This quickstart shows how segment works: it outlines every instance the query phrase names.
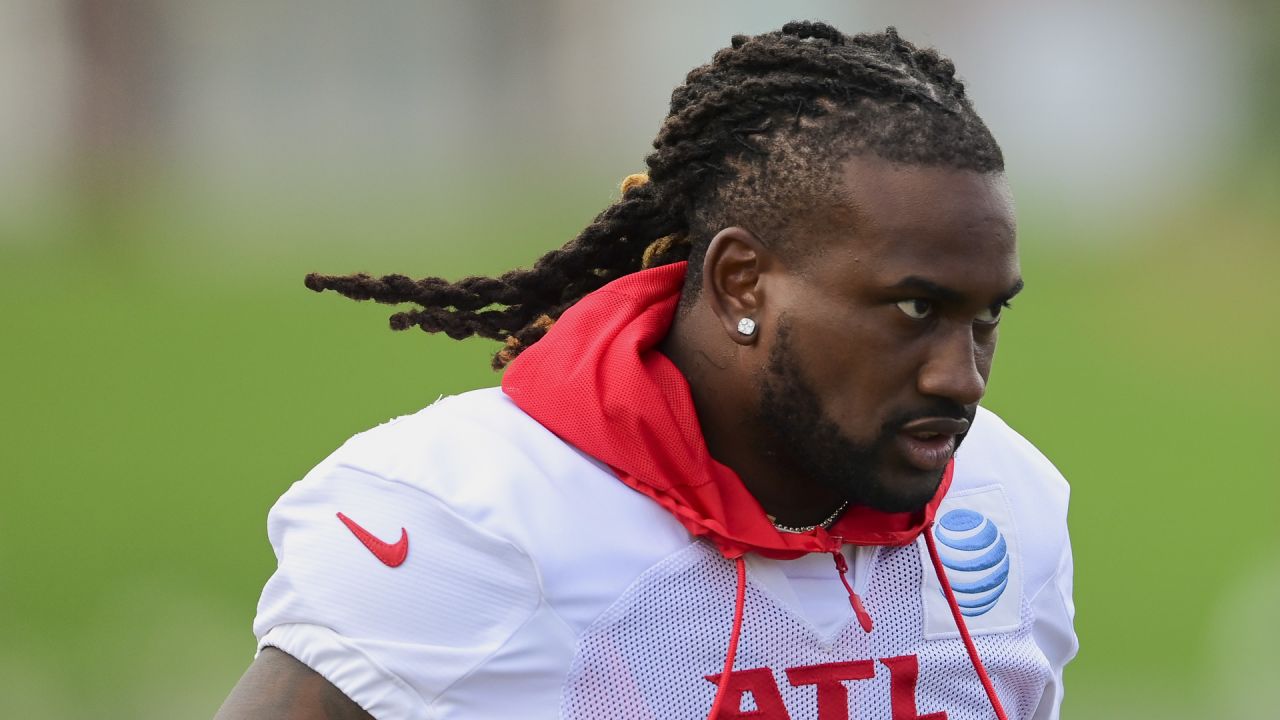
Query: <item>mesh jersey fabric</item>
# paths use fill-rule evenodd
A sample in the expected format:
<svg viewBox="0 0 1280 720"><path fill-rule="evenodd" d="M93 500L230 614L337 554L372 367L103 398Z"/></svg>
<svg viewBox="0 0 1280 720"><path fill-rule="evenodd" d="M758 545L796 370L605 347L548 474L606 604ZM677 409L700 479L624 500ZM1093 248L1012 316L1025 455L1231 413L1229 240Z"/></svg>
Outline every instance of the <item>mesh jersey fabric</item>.
<svg viewBox="0 0 1280 720"><path fill-rule="evenodd" d="M260 647L276 646L310 665L377 718L456 718L705 717L724 658L734 590L733 566L649 498L619 483L607 467L563 442L520 410L497 388L443 400L425 410L358 435L291 488L272 509L267 528L280 565L264 590L254 628ZM913 697L921 717L944 710L952 719L993 717L958 639L942 634L926 637L928 584L916 545L864 549L852 578L877 624L870 635L849 621L832 636L815 630L814 610L797 603L782 560L750 556L745 624L735 669L763 692L735 691L739 717L816 718L819 687L832 698L832 686L805 682L807 669L833 663L870 663L870 677L844 682L848 717L895 718L893 679L909 675L897 658L914 658L919 673ZM980 619L970 627L1010 718L1056 719L1063 666L1075 652L1065 482L1038 452L991 413L981 411L960 453L949 498L997 488L1010 510L1000 527L1016 544L1019 575L1003 597L1016 598L1016 628L984 630ZM398 568L383 565L335 516L340 511L388 543L404 529L410 539L407 559ZM835 604L826 617L849 617L847 599L835 592L819 600L810 592L807 601ZM764 673L776 689L782 705L773 704Z"/></svg>
<svg viewBox="0 0 1280 720"><path fill-rule="evenodd" d="M992 716L991 708L975 678L961 640L925 642L920 634L921 614L917 579L922 570L915 548L880 548L865 602L877 622L874 631L866 634L856 622L848 622L835 638L823 638L777 598L749 580L744 623L735 668L749 690L731 691L728 716L826 720L830 712L821 712L817 686L796 670L853 663L848 674L868 674L867 678L845 681L841 701L849 717L877 720L901 720L892 703L891 673L883 661L914 656L920 678L913 694L920 715L944 710L950 720L981 720ZM703 718L717 688L707 676L717 676L732 616L734 573L732 563L698 543L649 570L581 639L563 697L562 717L575 720L606 717L633 720L656 718ZM1031 717L1052 674L1048 661L1033 643L1029 605L1023 602L1021 627L1010 633L980 636L977 641L985 664L1011 717Z"/></svg>

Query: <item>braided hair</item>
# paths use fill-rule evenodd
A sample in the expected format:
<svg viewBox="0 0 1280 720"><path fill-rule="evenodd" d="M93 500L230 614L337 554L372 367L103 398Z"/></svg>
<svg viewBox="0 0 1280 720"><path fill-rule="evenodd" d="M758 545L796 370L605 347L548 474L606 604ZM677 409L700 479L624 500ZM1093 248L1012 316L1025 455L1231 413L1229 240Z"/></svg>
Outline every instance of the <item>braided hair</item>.
<svg viewBox="0 0 1280 720"><path fill-rule="evenodd" d="M780 252L790 252L788 224L822 198L838 199L838 166L852 154L872 154L893 162L991 172L1004 170L1000 148L972 107L949 59L903 40L892 26L881 33L848 36L820 22L791 22L779 30L755 36L738 35L706 65L694 69L672 95L670 109L646 160L648 171L625 179L620 197L564 247L546 253L527 269L515 269L496 277L473 276L452 282L434 276L416 280L402 275L307 275L306 286L315 291L333 290L351 299L419 306L390 316L394 331L413 327L459 339L477 336L504 342L492 365L499 370L544 335L559 316L582 297L613 280L643 268L690 260L681 306L697 296L703 255L710 240L722 227L740 225Z"/></svg>

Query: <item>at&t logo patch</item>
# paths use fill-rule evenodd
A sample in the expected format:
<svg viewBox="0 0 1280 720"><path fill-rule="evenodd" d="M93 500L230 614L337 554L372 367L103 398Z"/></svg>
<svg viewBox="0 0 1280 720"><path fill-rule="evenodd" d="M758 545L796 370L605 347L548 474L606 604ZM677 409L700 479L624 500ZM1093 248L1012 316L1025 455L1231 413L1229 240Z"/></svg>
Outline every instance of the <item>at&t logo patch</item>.
<svg viewBox="0 0 1280 720"><path fill-rule="evenodd" d="M981 634L1013 631L1019 626L1022 583L1020 557L1010 511L1001 489L995 486L949 495L940 506L932 529L938 552L961 612L971 633ZM936 576L923 538L918 542L924 575L922 585L926 640L959 636L944 594Z"/></svg>
<svg viewBox="0 0 1280 720"><path fill-rule="evenodd" d="M945 513L938 521L933 530L941 561L947 570L951 586L964 617L982 616L993 608L1007 587L1011 564L1005 537L997 525L976 510L956 509Z"/></svg>

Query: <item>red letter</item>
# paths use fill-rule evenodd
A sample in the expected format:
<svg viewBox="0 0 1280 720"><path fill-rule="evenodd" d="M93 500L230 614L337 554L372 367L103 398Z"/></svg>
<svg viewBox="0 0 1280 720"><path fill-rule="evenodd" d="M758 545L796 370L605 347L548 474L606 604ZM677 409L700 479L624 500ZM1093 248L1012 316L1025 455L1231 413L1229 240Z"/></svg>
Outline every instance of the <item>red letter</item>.
<svg viewBox="0 0 1280 720"><path fill-rule="evenodd" d="M948 720L946 711L918 715L915 695L919 672L917 656L910 655L883 659L879 660L890 670L892 720Z"/></svg>
<svg viewBox="0 0 1280 720"><path fill-rule="evenodd" d="M868 679L874 677L875 671L874 663L868 659L858 661L831 663L805 667L787 668L786 673L792 686L816 685L819 720L849 720L848 692L842 681Z"/></svg>
<svg viewBox="0 0 1280 720"><path fill-rule="evenodd" d="M791 720L771 670L767 668L757 668L731 672L727 685L725 695L719 716L716 720ZM747 692L751 693L756 709L745 712L741 710L743 695ZM716 685L719 681L720 675L708 675L704 678Z"/></svg>

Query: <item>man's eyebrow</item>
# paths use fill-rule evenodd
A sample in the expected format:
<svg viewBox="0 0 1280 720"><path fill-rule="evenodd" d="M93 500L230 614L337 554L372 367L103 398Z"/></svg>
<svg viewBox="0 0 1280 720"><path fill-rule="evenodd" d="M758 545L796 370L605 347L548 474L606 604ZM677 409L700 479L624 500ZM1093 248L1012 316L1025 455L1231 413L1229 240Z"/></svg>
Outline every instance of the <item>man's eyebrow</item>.
<svg viewBox="0 0 1280 720"><path fill-rule="evenodd" d="M918 276L907 276L890 287L891 290L919 292L945 302L958 302L964 298L963 293Z"/></svg>
<svg viewBox="0 0 1280 720"><path fill-rule="evenodd" d="M944 302L959 303L965 299L965 294L959 291L918 276L908 276L889 287L893 290L919 292ZM1007 302L1024 289L1024 281L1019 277L996 301L1000 303Z"/></svg>

